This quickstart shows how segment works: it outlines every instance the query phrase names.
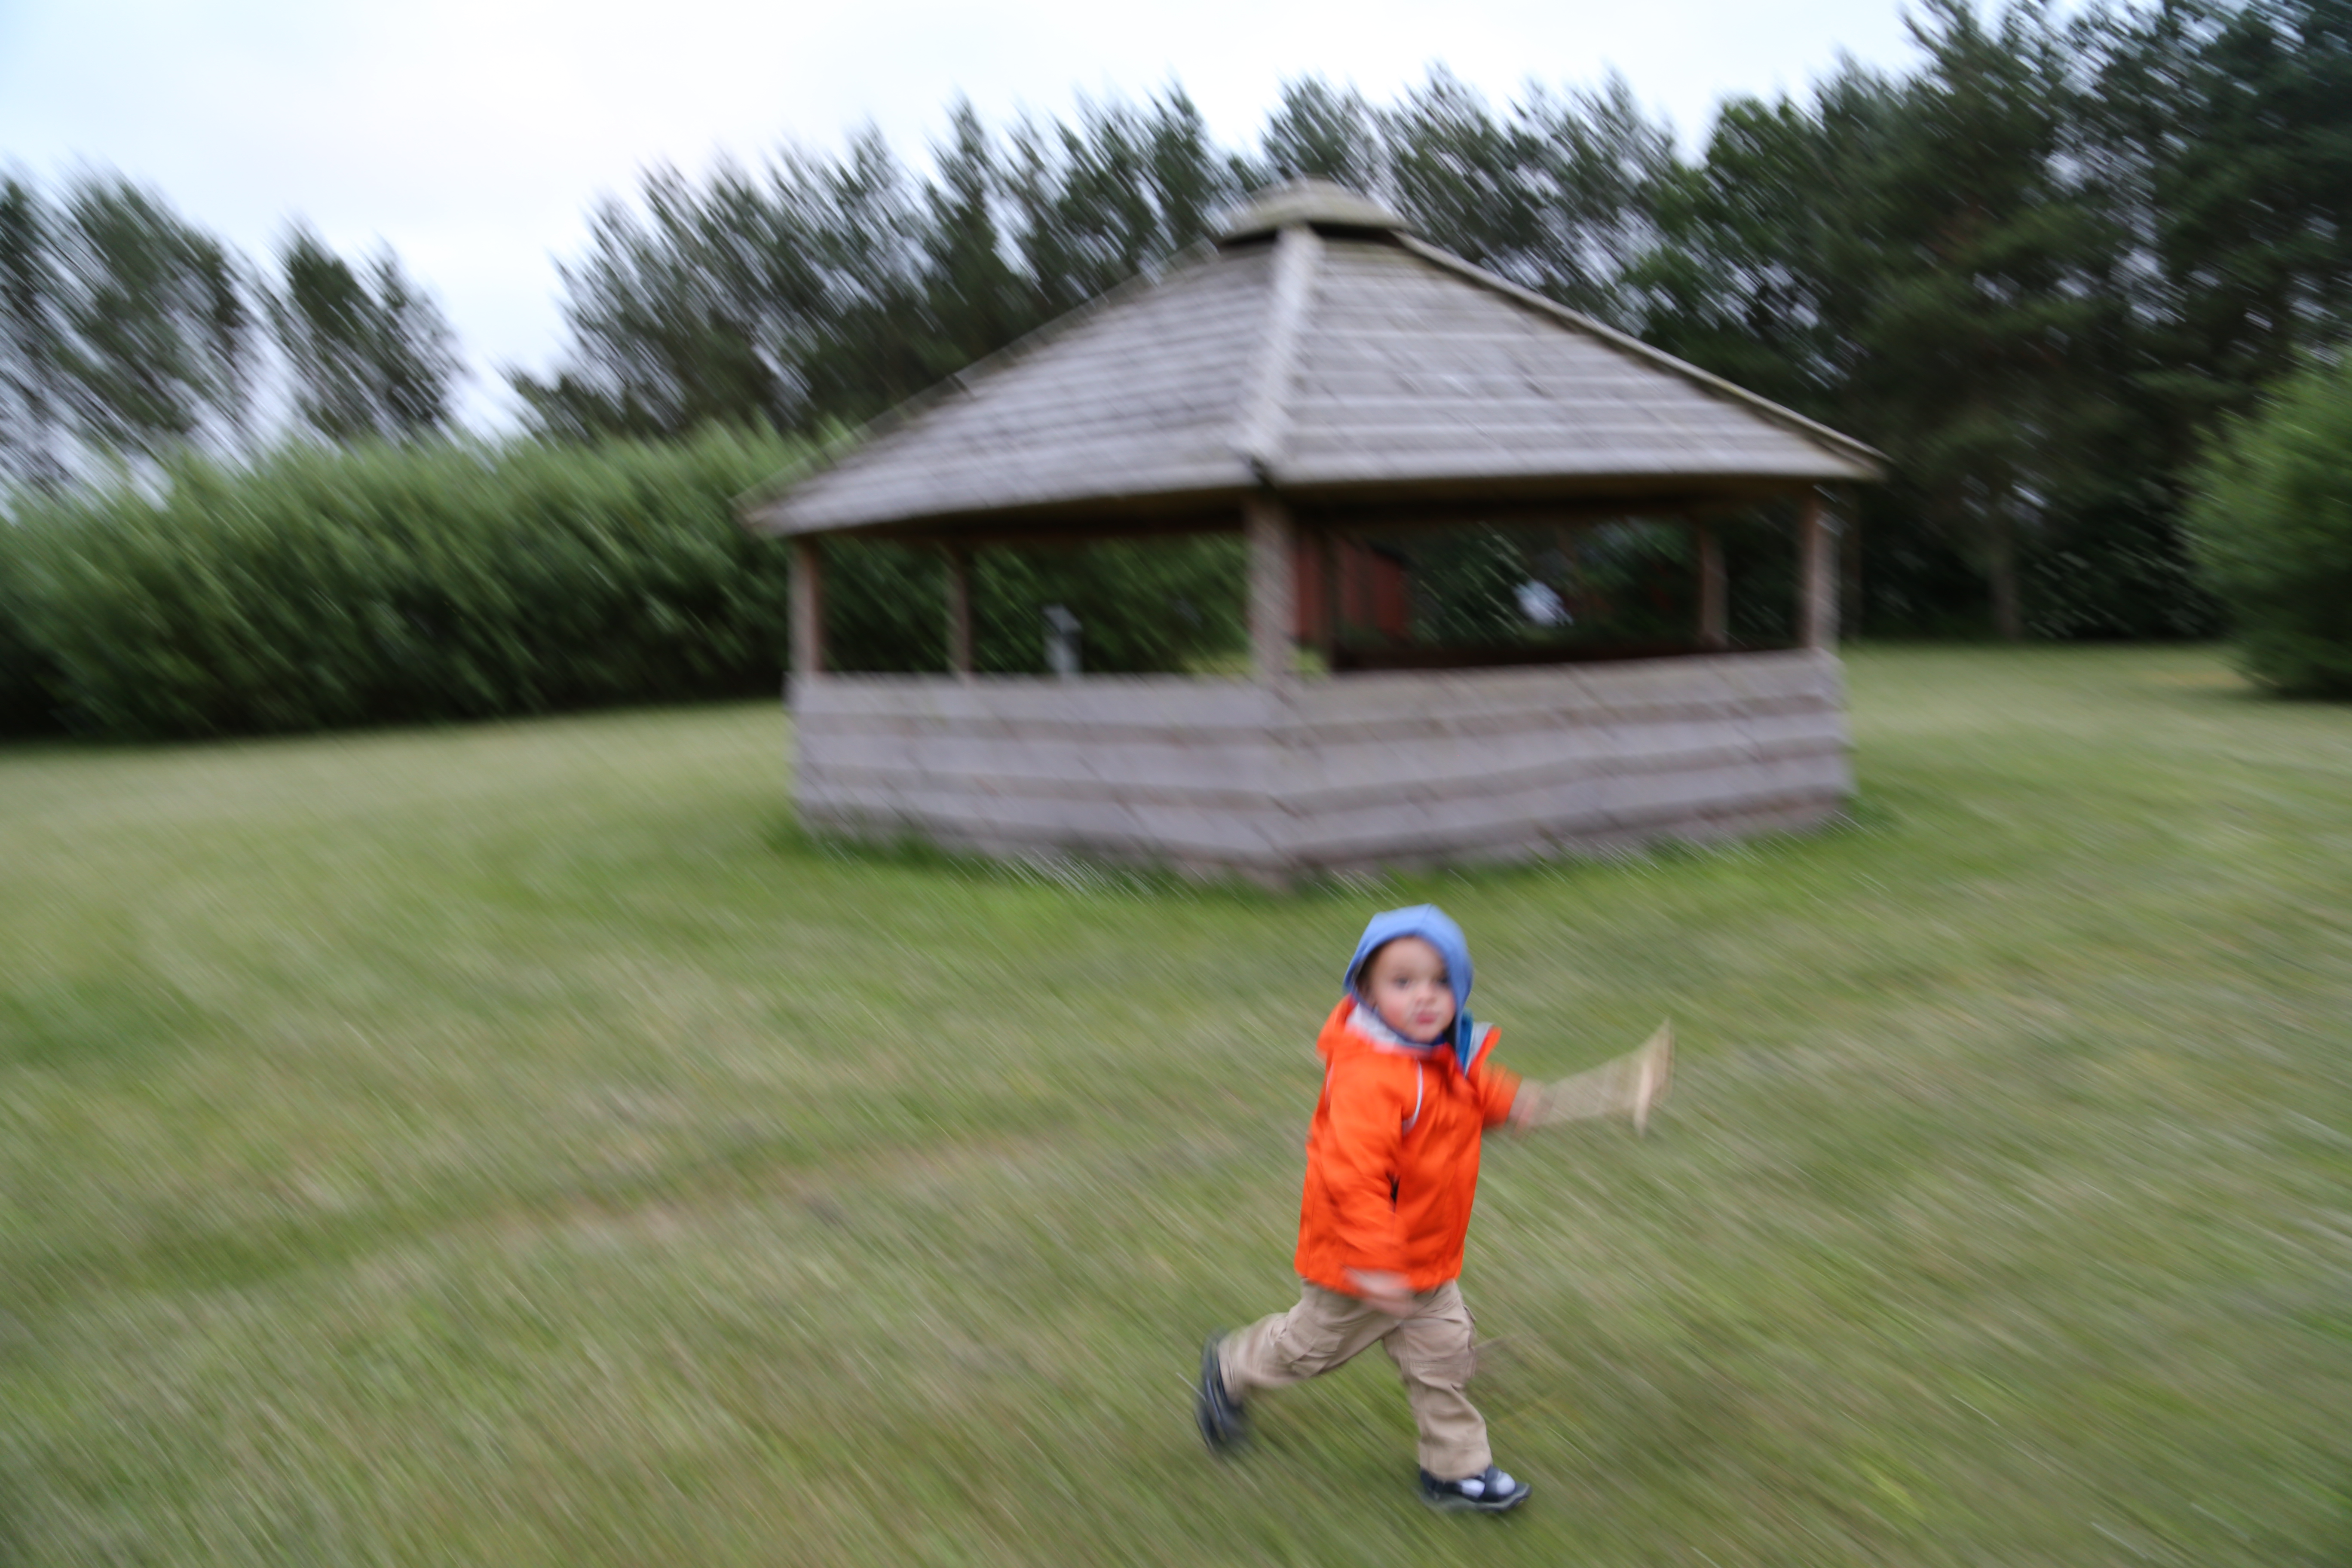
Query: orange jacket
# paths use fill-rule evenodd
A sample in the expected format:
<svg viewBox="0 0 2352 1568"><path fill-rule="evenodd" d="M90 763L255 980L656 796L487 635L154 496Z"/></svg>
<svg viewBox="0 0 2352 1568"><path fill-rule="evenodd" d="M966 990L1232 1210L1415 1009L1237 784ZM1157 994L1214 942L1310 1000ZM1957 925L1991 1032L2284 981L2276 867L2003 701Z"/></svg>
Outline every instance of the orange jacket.
<svg viewBox="0 0 2352 1568"><path fill-rule="evenodd" d="M1317 1047L1326 1065L1325 1081L1307 1138L1307 1163L1295 1267L1301 1277L1332 1290L1360 1296L1347 1270L1401 1273L1416 1292L1458 1277L1475 1192L1482 1131L1508 1117L1520 1079L1487 1060L1496 1031L1484 1028L1465 1072L1452 1050L1385 1044L1352 1023L1356 1004L1351 998L1338 1005L1321 1030Z"/></svg>

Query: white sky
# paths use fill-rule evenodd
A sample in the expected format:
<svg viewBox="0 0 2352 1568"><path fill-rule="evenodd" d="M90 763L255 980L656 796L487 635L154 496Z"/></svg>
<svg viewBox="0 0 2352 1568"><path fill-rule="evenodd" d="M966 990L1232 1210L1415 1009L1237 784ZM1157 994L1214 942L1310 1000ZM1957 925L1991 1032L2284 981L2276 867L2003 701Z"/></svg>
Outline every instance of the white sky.
<svg viewBox="0 0 2352 1568"><path fill-rule="evenodd" d="M447 309L474 372L467 411L478 424L502 423L501 365L545 369L562 348L555 260L579 253L591 205L663 161L698 171L722 151L751 162L785 141L836 148L848 130L872 121L909 160L919 160L960 91L995 126L1027 110L1066 115L1080 95L1138 99L1181 81L1224 145L1251 144L1283 80L1317 73L1388 101L1441 63L1501 104L1532 80L1557 88L1596 84L1612 66L1692 143L1725 94L1802 89L1847 54L1897 68L1913 55L1894 0L1357 0L1342 6L1274 0L1191 0L1182 5L1012 0L989 8L926 3L819 5L803 0L675 0L665 5L578 0L0 0L0 159L49 184L79 162L108 166L158 187L184 215L262 259L298 214L349 255L388 242Z"/></svg>

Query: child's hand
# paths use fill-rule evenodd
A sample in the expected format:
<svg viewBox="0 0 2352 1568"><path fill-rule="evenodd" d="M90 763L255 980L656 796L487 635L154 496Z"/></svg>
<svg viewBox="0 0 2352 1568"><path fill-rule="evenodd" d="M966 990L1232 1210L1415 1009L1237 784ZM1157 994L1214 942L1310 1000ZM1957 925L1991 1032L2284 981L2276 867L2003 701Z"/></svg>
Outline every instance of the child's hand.
<svg viewBox="0 0 2352 1568"><path fill-rule="evenodd" d="M1388 1315L1402 1318L1409 1315L1414 1309L1414 1298L1404 1277L1391 1272L1349 1269L1346 1276L1367 1304Z"/></svg>
<svg viewBox="0 0 2352 1568"><path fill-rule="evenodd" d="M1675 1046L1671 1021L1666 1021L1638 1050L1582 1073L1548 1084L1523 1083L1509 1112L1509 1124L1517 1131L1586 1119L1622 1116L1631 1119L1637 1132L1643 1132L1654 1110L1672 1089Z"/></svg>

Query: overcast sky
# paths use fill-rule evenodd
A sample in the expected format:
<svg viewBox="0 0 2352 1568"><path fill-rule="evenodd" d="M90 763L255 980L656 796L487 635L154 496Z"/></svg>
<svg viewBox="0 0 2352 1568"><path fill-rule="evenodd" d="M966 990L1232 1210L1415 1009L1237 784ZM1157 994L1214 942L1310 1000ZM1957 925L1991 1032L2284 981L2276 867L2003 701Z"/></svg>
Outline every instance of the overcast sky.
<svg viewBox="0 0 2352 1568"><path fill-rule="evenodd" d="M994 125L1028 110L1065 115L1081 95L1139 99L1181 81L1223 144L1250 143L1284 79L1316 73L1391 100L1440 62L1502 103L1532 80L1554 87L1596 84L1612 66L1692 143L1725 94L1801 89L1846 54L1895 68L1913 58L1895 0L1363 1L1321 6L1275 0L1190 0L1181 5L1011 0L994 6L679 0L661 5L573 0L0 0L0 159L49 184L78 162L109 166L159 187L184 214L260 258L299 214L348 254L388 243L444 302L476 374L467 405L477 423L500 420L499 366L547 367L562 346L555 260L579 252L590 205L662 161L699 170L722 150L750 160L789 140L832 149L857 124L876 122L904 155L919 159L960 91Z"/></svg>

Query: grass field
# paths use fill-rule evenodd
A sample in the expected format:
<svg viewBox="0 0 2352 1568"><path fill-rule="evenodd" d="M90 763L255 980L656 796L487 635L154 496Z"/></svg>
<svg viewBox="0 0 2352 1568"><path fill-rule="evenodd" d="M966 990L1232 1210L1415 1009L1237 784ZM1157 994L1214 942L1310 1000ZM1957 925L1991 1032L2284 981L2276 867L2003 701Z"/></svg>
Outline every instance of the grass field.
<svg viewBox="0 0 2352 1568"><path fill-rule="evenodd" d="M1853 826L1751 847L1276 896L827 850L791 826L782 721L763 706L176 749L0 751L0 1563L626 1563L2344 1564L2352 1537L2352 710L2256 700L2207 651L1874 651L1852 660L1863 796ZM1509 1520L1431 1517L1412 1500L1410 1423L1383 1357L1261 1404L1255 1451L1217 1463L1192 1431L1186 1387L1204 1332L1285 1305L1316 1025L1368 911L1433 896L1468 927L1503 1060L1549 1077L1626 1048L1670 1012L1685 1046L1680 1093L1652 1139L1588 1126L1492 1148L1465 1285L1488 1343L1478 1389L1502 1460L1538 1489Z"/></svg>

